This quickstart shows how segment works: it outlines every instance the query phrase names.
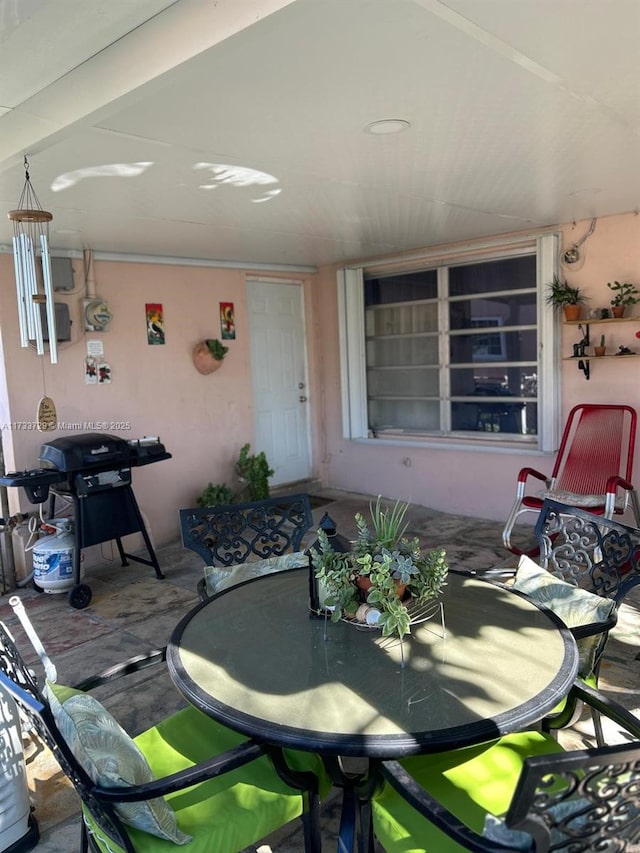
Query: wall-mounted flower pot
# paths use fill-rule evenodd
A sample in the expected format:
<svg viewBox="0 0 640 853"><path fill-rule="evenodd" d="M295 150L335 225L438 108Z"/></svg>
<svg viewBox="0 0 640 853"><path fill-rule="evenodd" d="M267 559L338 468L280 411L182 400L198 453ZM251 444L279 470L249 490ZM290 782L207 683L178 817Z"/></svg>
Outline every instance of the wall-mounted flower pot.
<svg viewBox="0 0 640 853"><path fill-rule="evenodd" d="M223 363L223 359L216 359L211 352L206 342L204 341L196 345L193 351L193 363L200 374L207 375L217 370Z"/></svg>

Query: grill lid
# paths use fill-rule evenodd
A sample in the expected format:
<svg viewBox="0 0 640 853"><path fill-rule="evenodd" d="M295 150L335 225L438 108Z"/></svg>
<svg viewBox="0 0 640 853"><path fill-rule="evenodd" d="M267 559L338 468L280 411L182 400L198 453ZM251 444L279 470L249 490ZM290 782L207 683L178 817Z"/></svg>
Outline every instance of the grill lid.
<svg viewBox="0 0 640 853"><path fill-rule="evenodd" d="M44 468L53 468L63 472L85 471L97 468L115 468L130 465L134 454L132 449L126 440L117 436L100 433L86 433L81 435L66 436L55 439L42 445L39 458Z"/></svg>

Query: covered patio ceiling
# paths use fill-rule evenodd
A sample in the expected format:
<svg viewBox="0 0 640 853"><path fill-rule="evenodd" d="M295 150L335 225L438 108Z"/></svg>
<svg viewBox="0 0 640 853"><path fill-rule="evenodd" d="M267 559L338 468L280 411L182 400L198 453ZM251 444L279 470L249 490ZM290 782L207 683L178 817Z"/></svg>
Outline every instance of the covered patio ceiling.
<svg viewBox="0 0 640 853"><path fill-rule="evenodd" d="M54 250L170 256L252 264L308 267L636 210L640 197L640 3L628 0L285 0L0 0L0 212L16 207L24 179L23 157L28 154L33 185L43 206L54 214L50 239ZM372 122L400 119L398 133L370 133ZM3 212L0 218L0 244L7 252L12 228Z"/></svg>

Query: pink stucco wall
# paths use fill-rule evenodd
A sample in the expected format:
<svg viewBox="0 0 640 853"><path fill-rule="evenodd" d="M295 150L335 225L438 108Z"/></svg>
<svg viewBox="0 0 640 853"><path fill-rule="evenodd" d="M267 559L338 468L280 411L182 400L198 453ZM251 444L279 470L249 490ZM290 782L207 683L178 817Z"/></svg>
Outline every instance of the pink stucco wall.
<svg viewBox="0 0 640 853"><path fill-rule="evenodd" d="M610 307L611 293L606 284L615 280L633 282L640 288L640 215L631 214L604 218L597 221L595 231L584 245L584 264L577 273L566 275L569 282L583 288L590 300L582 310L585 317L591 308ZM591 359L591 379L586 383L572 363L563 362L563 405L565 412L578 402L595 402L626 403L640 410L640 359L596 361ZM592 342L605 333L608 353L615 353L621 343L640 354L640 340L634 336L640 329L640 303L627 308L626 314L638 317L638 323L628 323L617 325L598 325L590 327ZM589 221L564 227L565 244L570 245L588 230ZM564 327L565 355L571 354L571 343L580 340L576 327ZM640 476L640 454L637 471Z"/></svg>
<svg viewBox="0 0 640 853"><path fill-rule="evenodd" d="M319 318L326 335L323 381L326 397L323 476L326 482L337 488L406 499L443 511L496 520L505 520L515 496L516 477L520 468L528 465L549 474L553 465L554 456L510 450L432 449L405 442L392 447L375 441L358 442L344 441L341 432L338 337L336 327L335 268L324 267L319 271L318 284L325 294ZM594 233L582 247L584 262L579 271L565 275L570 283L581 286L590 298L586 308L609 306L611 294L605 284L616 279L640 283L640 216L630 214L599 219ZM640 359L596 361L591 359L591 380L586 381L574 362L561 361L558 365L557 381L561 383L563 418L572 406L579 402L628 403L640 409L639 373ZM630 323L613 327L593 326L592 335L605 333L614 352L623 343L640 353L640 342L634 335L640 328L640 307L639 303L629 312L639 316L637 325ZM586 232L591 224L587 221L563 226L564 247L570 246ZM581 339L576 327L563 327L562 350L564 356L572 355L572 343Z"/></svg>
<svg viewBox="0 0 640 853"><path fill-rule="evenodd" d="M56 300L69 302L73 322L71 343L61 344L57 366L20 347L12 258L0 254L0 329L6 391L0 391L0 419L3 425L34 422L38 402L45 393L56 402L58 421L73 424L104 422L100 428L80 430L112 433L126 439L158 435L173 459L133 470L133 488L153 541L157 545L179 536L178 509L193 505L208 481L233 483L233 464L243 443L253 441L253 420L245 274L242 270L140 263L94 262L95 293L108 302L113 318L107 333L83 332L80 311L83 295L83 260L73 260L76 294L57 293ZM195 344L207 337L220 338L219 303L223 301L235 304L236 340L224 341L230 348L221 368L209 376L199 374L190 355ZM6 471L37 467L41 443L74 432L64 428L44 434L31 429L3 429ZM110 385L86 385L83 377L87 340L103 340L105 358L113 371ZM162 303L164 310L166 345L152 346L146 342L145 303ZM12 512L38 509L27 501L21 489L9 489ZM97 556L88 549L87 565ZM131 429L113 426L125 422ZM304 285L305 294L311 288L308 280Z"/></svg>

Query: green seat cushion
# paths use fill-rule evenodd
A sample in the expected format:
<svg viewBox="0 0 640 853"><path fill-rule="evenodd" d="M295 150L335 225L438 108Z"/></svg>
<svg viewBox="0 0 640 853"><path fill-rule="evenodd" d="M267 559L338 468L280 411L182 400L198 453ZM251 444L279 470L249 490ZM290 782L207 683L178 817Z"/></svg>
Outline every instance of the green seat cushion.
<svg viewBox="0 0 640 853"><path fill-rule="evenodd" d="M404 759L401 763L423 788L438 800L469 827L481 835L487 813L503 817L509 807L525 758L535 754L547 754L564 751L551 736L536 732L525 732L506 736L496 741L456 750ZM403 797L387 784L372 804L375 833L387 853L421 853L425 851L441 853L461 853L464 849L412 808Z"/></svg>
<svg viewBox="0 0 640 853"><path fill-rule="evenodd" d="M190 788L167 795L166 799L175 812L179 827L193 839L179 849L185 853L235 853L251 845L300 815L302 811L301 795L281 780L268 757L264 756L236 770ZM247 738L214 721L192 707L187 707L136 737L135 742L147 758L152 771L158 778L191 766L244 742ZM293 769L311 771L319 778L321 796L329 790L330 784L321 761L315 754L285 750L286 758ZM129 835L137 853L168 851L173 845L131 827ZM116 853L122 849L109 840L109 849ZM95 828L85 811L85 819L91 828Z"/></svg>

